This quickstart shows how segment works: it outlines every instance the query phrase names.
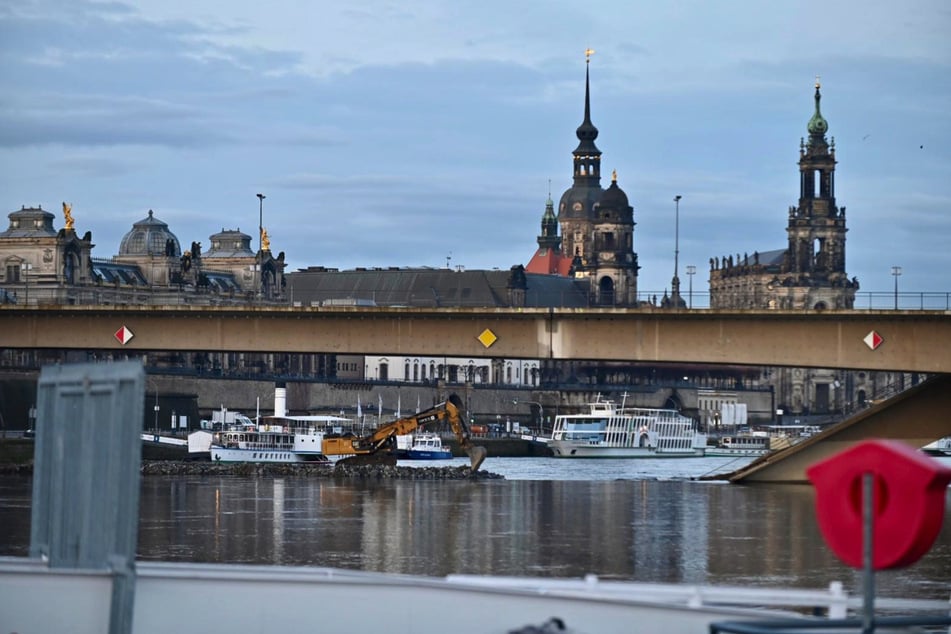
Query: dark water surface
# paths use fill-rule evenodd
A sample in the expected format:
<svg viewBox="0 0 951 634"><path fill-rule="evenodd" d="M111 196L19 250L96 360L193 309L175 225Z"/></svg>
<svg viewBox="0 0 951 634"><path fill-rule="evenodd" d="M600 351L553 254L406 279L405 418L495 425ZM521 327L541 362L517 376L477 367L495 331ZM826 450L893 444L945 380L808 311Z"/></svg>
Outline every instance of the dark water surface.
<svg viewBox="0 0 951 634"><path fill-rule="evenodd" d="M851 593L861 593L861 574L841 564L824 543L815 521L813 487L806 485L738 485L684 479L725 465L726 459L603 461L572 461L530 458L492 460L484 468L507 477L503 480L452 481L214 476L146 476L142 480L138 555L145 560L331 566L351 569L440 576L452 573L577 577L593 573L608 579L762 586L824 587L838 579ZM949 492L943 528L933 549L911 568L877 573L876 585L879 595L947 599L951 593L951 496ZM27 555L29 542L31 478L4 475L0 479L0 555Z"/></svg>

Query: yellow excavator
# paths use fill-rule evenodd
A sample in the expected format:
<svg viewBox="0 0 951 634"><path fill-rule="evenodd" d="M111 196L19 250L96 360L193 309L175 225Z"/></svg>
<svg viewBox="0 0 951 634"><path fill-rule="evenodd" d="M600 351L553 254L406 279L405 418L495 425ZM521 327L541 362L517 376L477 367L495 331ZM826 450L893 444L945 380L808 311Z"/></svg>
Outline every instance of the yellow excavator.
<svg viewBox="0 0 951 634"><path fill-rule="evenodd" d="M325 438L322 445L323 453L328 456L349 456L340 460L339 464L396 464L396 436L409 434L425 425L447 420L461 447L469 457L472 471L477 471L486 457L487 453L485 447L471 444L469 429L462 414L464 404L456 394L450 394L447 400L428 410L390 422L378 428L369 435L361 437L339 437Z"/></svg>

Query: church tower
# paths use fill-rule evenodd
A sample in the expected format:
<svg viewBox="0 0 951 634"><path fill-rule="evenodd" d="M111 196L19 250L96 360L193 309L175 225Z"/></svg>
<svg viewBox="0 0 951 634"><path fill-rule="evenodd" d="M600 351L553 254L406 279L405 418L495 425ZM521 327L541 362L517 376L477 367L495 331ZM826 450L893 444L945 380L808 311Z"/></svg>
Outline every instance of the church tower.
<svg viewBox="0 0 951 634"><path fill-rule="evenodd" d="M537 238L538 249L525 268L525 272L550 275L569 276L571 271L571 259L564 256L561 247L562 240L559 234L557 217L554 212L554 204L549 193L541 223L541 233Z"/></svg>
<svg viewBox="0 0 951 634"><path fill-rule="evenodd" d="M796 282L813 286L829 286L843 289L851 286L845 272L846 208L837 209L835 197L835 145L833 136L831 145L825 140L828 124L821 114L820 105L821 98L820 85L817 79L815 86L815 111L807 125L809 140L800 142L800 195L797 207L790 207L787 231L788 243L786 269ZM852 308L854 289L849 293L827 300L828 308Z"/></svg>
<svg viewBox="0 0 951 634"><path fill-rule="evenodd" d="M858 280L848 278L845 269L846 209L837 207L835 196L835 170L836 162L834 136L830 144L825 137L829 127L820 110L821 86L817 79L815 84L814 111L807 124L808 140L801 139L799 164L800 186L798 205L789 207L786 232L788 243L785 249L737 253L711 259L710 280L711 308L820 309L852 309L858 285Z"/></svg>
<svg viewBox="0 0 951 634"><path fill-rule="evenodd" d="M570 260L572 273L577 278L588 278L590 285L590 294L594 304L609 306L631 306L637 304L637 257L633 250L633 210L625 193L617 185L617 174L613 174L611 186L605 191L601 186L601 153L595 143L599 132L591 120L590 91L590 56L594 51L587 50L586 68L584 120L575 132L579 142L573 153L573 186L565 191L560 199L557 218L561 229L562 252L565 259Z"/></svg>

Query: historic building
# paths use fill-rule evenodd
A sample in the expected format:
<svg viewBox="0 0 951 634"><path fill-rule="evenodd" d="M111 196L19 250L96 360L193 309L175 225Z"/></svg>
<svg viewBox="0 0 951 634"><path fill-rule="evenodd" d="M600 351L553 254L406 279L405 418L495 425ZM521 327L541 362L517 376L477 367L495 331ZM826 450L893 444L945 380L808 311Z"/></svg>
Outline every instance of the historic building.
<svg viewBox="0 0 951 634"><path fill-rule="evenodd" d="M147 216L133 225L120 242L118 254L110 258L93 258L92 234L88 230L81 239L77 233L71 206L63 202L64 229L54 230L54 214L39 207L22 208L9 214L9 228L0 234L0 287L4 301L25 305L114 304L166 305L171 304L240 304L252 302L285 303L284 254L273 257L265 231L262 237L262 248L255 254L250 247L250 237L238 231L225 231L211 236L212 248L202 254L200 242L192 242L190 249L183 251L177 236L150 209Z"/></svg>
<svg viewBox="0 0 951 634"><path fill-rule="evenodd" d="M0 260L4 264L0 269L0 285L4 290L4 301L29 304L43 301L62 304L77 303L75 289L91 284L95 278L91 265L92 237L89 231L81 239L76 233L70 206L64 203L65 227L57 231L53 226L54 215L40 206L20 209L9 214L9 227L0 234Z"/></svg>
<svg viewBox="0 0 951 634"><path fill-rule="evenodd" d="M807 124L808 140L800 139L800 190L798 204L788 208L786 249L756 251L711 258L710 263L710 286L711 308L775 309L852 309L859 283L856 278L849 279L846 270L846 208L837 206L835 195L836 154L834 137L827 141L828 124L820 110L821 88L817 80L814 95L814 111ZM850 371L812 368L766 368L762 380L774 393L779 418L809 414L846 413L865 406L873 399L900 391L917 379L899 373Z"/></svg>
<svg viewBox="0 0 951 634"><path fill-rule="evenodd" d="M637 304L638 259L633 249L634 229L633 209L626 194L618 185L616 172L612 173L611 185L605 190L601 185L601 152L595 144L599 131L591 122L590 101L590 62L586 66L584 118L576 133L579 143L573 153L573 184L561 196L556 217L550 195L542 220L537 250L525 268L528 273L568 276L587 281L592 304L606 306L633 306Z"/></svg>
<svg viewBox="0 0 951 634"><path fill-rule="evenodd" d="M789 208L787 230L787 248L780 250L767 250L710 258L710 308L813 309L851 309L859 285L857 279L849 279L845 271L846 209L835 204L835 142L826 140L828 124L820 112L820 83L815 84L815 110L807 125L808 141L800 140L800 192L798 204Z"/></svg>

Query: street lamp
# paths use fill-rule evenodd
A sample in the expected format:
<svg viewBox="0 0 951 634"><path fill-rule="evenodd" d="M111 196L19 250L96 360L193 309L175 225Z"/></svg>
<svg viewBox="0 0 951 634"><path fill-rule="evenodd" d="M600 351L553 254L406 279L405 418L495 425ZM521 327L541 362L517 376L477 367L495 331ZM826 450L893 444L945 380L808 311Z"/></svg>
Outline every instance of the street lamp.
<svg viewBox="0 0 951 634"><path fill-rule="evenodd" d="M898 279L902 272L902 267L898 266L892 266L891 273L894 277L894 309L897 310L898 308Z"/></svg>
<svg viewBox="0 0 951 634"><path fill-rule="evenodd" d="M696 266L692 265L689 265L685 268L689 278L689 282L688 299L689 297L688 307L692 309L692 278L696 271Z"/></svg>
<svg viewBox="0 0 951 634"><path fill-rule="evenodd" d="M263 250L263 200L267 197L263 194L259 193L255 195L259 198L259 249Z"/></svg>
<svg viewBox="0 0 951 634"><path fill-rule="evenodd" d="M540 429L544 434L544 420L543 407L541 403L536 401L521 401L524 403L531 405L533 404L538 406L539 410ZM514 399L512 404L516 405L519 403L518 399Z"/></svg>
<svg viewBox="0 0 951 634"><path fill-rule="evenodd" d="M673 199L675 203L675 265L674 274L672 282L672 299L675 307L680 307L679 278L679 268L678 264L679 256L679 203L682 198L682 195L676 195Z"/></svg>

